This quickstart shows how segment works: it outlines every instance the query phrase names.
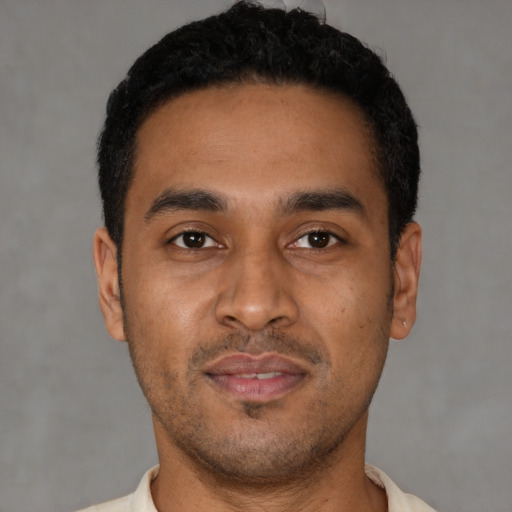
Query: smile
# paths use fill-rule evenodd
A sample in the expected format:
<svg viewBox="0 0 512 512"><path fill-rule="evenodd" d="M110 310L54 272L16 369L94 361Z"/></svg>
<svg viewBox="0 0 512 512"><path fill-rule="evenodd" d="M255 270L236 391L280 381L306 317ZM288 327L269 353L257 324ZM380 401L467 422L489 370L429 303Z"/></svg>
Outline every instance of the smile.
<svg viewBox="0 0 512 512"><path fill-rule="evenodd" d="M255 357L246 355L238 355L226 357L209 367L205 373L215 388L240 400L261 403L271 401L281 397L295 388L302 382L306 375L306 371L295 363L281 356L267 354Z"/></svg>
<svg viewBox="0 0 512 512"><path fill-rule="evenodd" d="M246 379L257 379L264 380L273 378L282 375L281 373L277 372L270 372L266 373L257 373L247 374L235 375L235 377Z"/></svg>

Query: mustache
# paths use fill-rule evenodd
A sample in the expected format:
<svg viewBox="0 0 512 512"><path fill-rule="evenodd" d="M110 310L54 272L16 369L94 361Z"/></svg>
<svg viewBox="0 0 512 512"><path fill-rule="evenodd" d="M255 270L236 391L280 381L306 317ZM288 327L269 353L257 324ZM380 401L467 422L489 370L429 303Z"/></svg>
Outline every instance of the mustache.
<svg viewBox="0 0 512 512"><path fill-rule="evenodd" d="M267 352L273 352L280 355L296 357L307 361L314 365L329 363L329 355L316 344L287 335L274 329L253 334L249 333L235 332L214 341L210 341L197 347L192 356L189 365L190 369L196 369L217 358L235 352L257 355Z"/></svg>

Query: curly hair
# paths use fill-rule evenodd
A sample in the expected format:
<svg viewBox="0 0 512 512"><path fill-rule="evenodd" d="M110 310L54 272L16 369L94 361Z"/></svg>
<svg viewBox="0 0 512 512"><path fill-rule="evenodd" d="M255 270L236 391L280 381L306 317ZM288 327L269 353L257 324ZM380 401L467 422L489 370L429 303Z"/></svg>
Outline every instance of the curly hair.
<svg viewBox="0 0 512 512"><path fill-rule="evenodd" d="M373 135L380 175L387 194L391 256L394 257L402 230L412 219L416 209L420 166L416 124L400 88L378 55L352 36L323 23L313 15L296 8L289 12L278 9L266 9L242 0L221 14L188 24L168 34L136 60L125 78L109 96L105 123L98 142L99 181L105 225L119 250L122 244L125 198L133 177L134 157L137 131L148 115L164 103L185 92L230 83L300 84L341 94L356 104L362 111Z"/></svg>

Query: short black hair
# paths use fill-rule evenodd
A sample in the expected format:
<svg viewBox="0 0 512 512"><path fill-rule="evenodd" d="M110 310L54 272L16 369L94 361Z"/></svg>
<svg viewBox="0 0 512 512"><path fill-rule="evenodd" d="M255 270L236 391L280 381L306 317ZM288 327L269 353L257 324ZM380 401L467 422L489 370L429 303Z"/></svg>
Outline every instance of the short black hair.
<svg viewBox="0 0 512 512"><path fill-rule="evenodd" d="M133 177L137 130L149 114L166 102L185 92L231 83L301 84L343 95L357 105L362 111L373 135L379 171L387 193L390 246L393 258L402 230L412 219L416 209L420 166L416 124L400 88L379 56L350 34L342 32L322 22L314 15L296 8L289 12L279 9L267 9L242 0L221 14L188 24L168 34L136 60L123 81L113 90L108 100L106 118L98 143L99 180L105 225L120 254L123 235L125 198Z"/></svg>

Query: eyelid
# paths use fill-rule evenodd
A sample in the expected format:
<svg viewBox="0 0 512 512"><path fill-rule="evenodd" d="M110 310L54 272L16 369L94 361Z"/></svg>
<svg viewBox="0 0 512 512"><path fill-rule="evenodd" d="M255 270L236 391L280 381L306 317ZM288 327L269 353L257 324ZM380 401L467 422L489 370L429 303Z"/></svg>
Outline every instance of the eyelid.
<svg viewBox="0 0 512 512"><path fill-rule="evenodd" d="M322 248L308 247L299 247L300 248L309 249L319 251L327 249L333 245L337 243L344 245L347 243L346 239L332 230L327 228L316 227L308 230L304 232L291 243L288 247L297 247L297 243L304 238L309 236L309 235L317 233L321 234L325 234L333 238L334 242L330 241L328 245Z"/></svg>
<svg viewBox="0 0 512 512"><path fill-rule="evenodd" d="M169 239L168 238L167 244L172 244L180 249L187 250L192 250L190 251L205 249L213 247L223 248L225 246L220 243L209 233L203 229L190 227L183 229L179 232L174 235ZM212 243L199 248L187 247L184 244L180 245L176 243L176 240L188 233L192 233L199 234L210 240Z"/></svg>

